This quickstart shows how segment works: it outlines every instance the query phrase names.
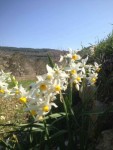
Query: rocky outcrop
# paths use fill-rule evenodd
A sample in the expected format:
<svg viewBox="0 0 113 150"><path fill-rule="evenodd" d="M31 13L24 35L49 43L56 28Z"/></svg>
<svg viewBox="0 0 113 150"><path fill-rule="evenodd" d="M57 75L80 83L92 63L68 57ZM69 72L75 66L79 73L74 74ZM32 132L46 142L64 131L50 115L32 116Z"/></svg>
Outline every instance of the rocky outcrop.
<svg viewBox="0 0 113 150"><path fill-rule="evenodd" d="M97 145L96 148L96 150L113 150L113 129L109 130L106 130L102 132Z"/></svg>

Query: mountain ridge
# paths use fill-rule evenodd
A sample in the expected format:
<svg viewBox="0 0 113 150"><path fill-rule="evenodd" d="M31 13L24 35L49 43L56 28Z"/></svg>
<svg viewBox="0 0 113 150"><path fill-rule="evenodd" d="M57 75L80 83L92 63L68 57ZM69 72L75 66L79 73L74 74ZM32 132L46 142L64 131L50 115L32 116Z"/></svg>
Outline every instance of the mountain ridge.
<svg viewBox="0 0 113 150"><path fill-rule="evenodd" d="M54 63L58 63L59 59L60 59L60 55L63 55L68 52L67 51L63 51L52 49L45 49L47 48L42 49L26 48L8 47L0 46L0 69L1 69L7 72L9 71L10 72L17 77L26 77L31 79L33 77L37 75L44 74L46 71L46 63L47 65L49 63L48 58L48 54L51 57Z"/></svg>

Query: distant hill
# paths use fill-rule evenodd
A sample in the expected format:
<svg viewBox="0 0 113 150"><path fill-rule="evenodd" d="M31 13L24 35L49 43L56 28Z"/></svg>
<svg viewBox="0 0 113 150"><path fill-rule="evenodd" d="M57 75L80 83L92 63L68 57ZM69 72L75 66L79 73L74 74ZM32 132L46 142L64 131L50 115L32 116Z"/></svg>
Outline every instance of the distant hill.
<svg viewBox="0 0 113 150"><path fill-rule="evenodd" d="M59 59L60 59L60 55L63 55L67 53L67 51L63 50L62 51L55 49L44 48L42 49L24 48L10 47L6 47L0 46L0 69L4 69L3 70L8 72L9 71L18 78L29 78L31 79L36 77L36 75L38 75L46 73L46 64L50 63L49 62L48 59L48 55L51 57L54 63L58 63ZM88 55L90 57L94 51L94 46L89 46L91 47L86 47L82 49L83 50L76 52L79 54L84 58Z"/></svg>
<svg viewBox="0 0 113 150"><path fill-rule="evenodd" d="M63 55L67 53L67 52L63 50L63 51L58 50L54 49L45 49L47 48L42 49L24 48L10 47L6 47L0 46L0 69L4 69L2 70L13 72L11 73L17 77L23 77L30 78L30 79L34 77L39 74L42 74L46 72L46 68L45 68L47 63L49 63L48 60L48 54L51 57L54 62L58 62L60 55Z"/></svg>
<svg viewBox="0 0 113 150"><path fill-rule="evenodd" d="M10 47L4 47L0 46L0 54L6 55L8 55L6 56L11 55L15 53L18 53L23 54L27 56L30 56L28 55L32 56L47 57L47 54L49 54L54 57L60 56L58 55L61 54L65 54L66 51L62 50L64 51L61 51L56 49L52 49L46 48L40 49L28 48L24 48Z"/></svg>

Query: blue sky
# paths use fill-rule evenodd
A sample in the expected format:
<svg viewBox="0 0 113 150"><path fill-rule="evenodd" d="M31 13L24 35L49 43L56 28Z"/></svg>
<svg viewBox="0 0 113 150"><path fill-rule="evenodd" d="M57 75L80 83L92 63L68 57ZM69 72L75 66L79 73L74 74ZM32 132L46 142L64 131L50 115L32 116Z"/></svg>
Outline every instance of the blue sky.
<svg viewBox="0 0 113 150"><path fill-rule="evenodd" d="M81 45L84 46L89 46L91 42L91 44L96 44L100 40L106 37L112 31L113 27L113 0L0 0L0 46L6 46L38 48L45 48L66 49L70 48L75 49L81 49Z"/></svg>

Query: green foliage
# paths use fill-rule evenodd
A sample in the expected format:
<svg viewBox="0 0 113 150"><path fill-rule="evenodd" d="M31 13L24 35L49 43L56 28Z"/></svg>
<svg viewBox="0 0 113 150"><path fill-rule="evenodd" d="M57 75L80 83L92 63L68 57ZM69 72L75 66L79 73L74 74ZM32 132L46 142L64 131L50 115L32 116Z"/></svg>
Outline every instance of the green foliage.
<svg viewBox="0 0 113 150"><path fill-rule="evenodd" d="M95 49L95 58L99 58L102 59L100 58L101 56L108 57L113 54L113 32L107 36L108 37L100 41L97 45Z"/></svg>
<svg viewBox="0 0 113 150"><path fill-rule="evenodd" d="M18 84L22 84L24 88L25 87L27 87L31 86L29 85L35 81L33 80L22 80L18 82L20 83Z"/></svg>
<svg viewBox="0 0 113 150"><path fill-rule="evenodd" d="M106 70L107 65L105 64L104 63L102 66L101 72L100 70L99 77L97 83L98 86L97 97L98 100L104 102L104 103L108 103L113 101L113 91L112 93L113 89L113 71L110 72L109 70ZM104 64L105 65L105 69L104 66Z"/></svg>
<svg viewBox="0 0 113 150"><path fill-rule="evenodd" d="M56 150L58 147L63 150L74 150L75 148L79 150L85 150L89 149L93 145L94 148L94 144L92 139L94 138L94 131L95 121L92 120L92 116L95 116L95 113L92 110L92 97L94 97L94 92L93 94L94 89L89 89L83 88L83 94L81 94L81 102L77 103L76 105L69 102L71 101L71 100L75 102L76 98L73 94L74 91L75 93L75 88L72 89L72 86L68 87L70 88L65 94L61 93L61 95L62 96L58 97L58 101L60 101L60 97L63 97L62 98L62 103L59 104L64 106L63 107L62 112L59 108L56 113L51 113L47 116L45 117L43 121L37 122L32 122L24 124L15 124L15 127L13 131L9 132L8 136L3 140L1 140L1 145L7 149L15 150L15 149L19 150L30 149L47 150L54 149ZM86 96L86 91L90 91L89 94L88 99ZM97 112L97 113L96 116L97 115L101 112Z"/></svg>
<svg viewBox="0 0 113 150"><path fill-rule="evenodd" d="M112 93L113 89L113 32L107 36L108 37L99 42L97 46L95 48L95 57L94 55L95 60L96 60L100 63L102 64L101 69L99 75L98 81L97 83L98 87L97 98L98 100L104 102L108 102L108 103L112 101L113 101L113 91Z"/></svg>
<svg viewBox="0 0 113 150"><path fill-rule="evenodd" d="M48 58L49 64L53 69L54 65L53 60L51 58L49 54L48 53Z"/></svg>
<svg viewBox="0 0 113 150"><path fill-rule="evenodd" d="M84 58L90 55L91 51L90 50L91 46L87 47L83 47L81 51L78 51L78 54L83 58Z"/></svg>

